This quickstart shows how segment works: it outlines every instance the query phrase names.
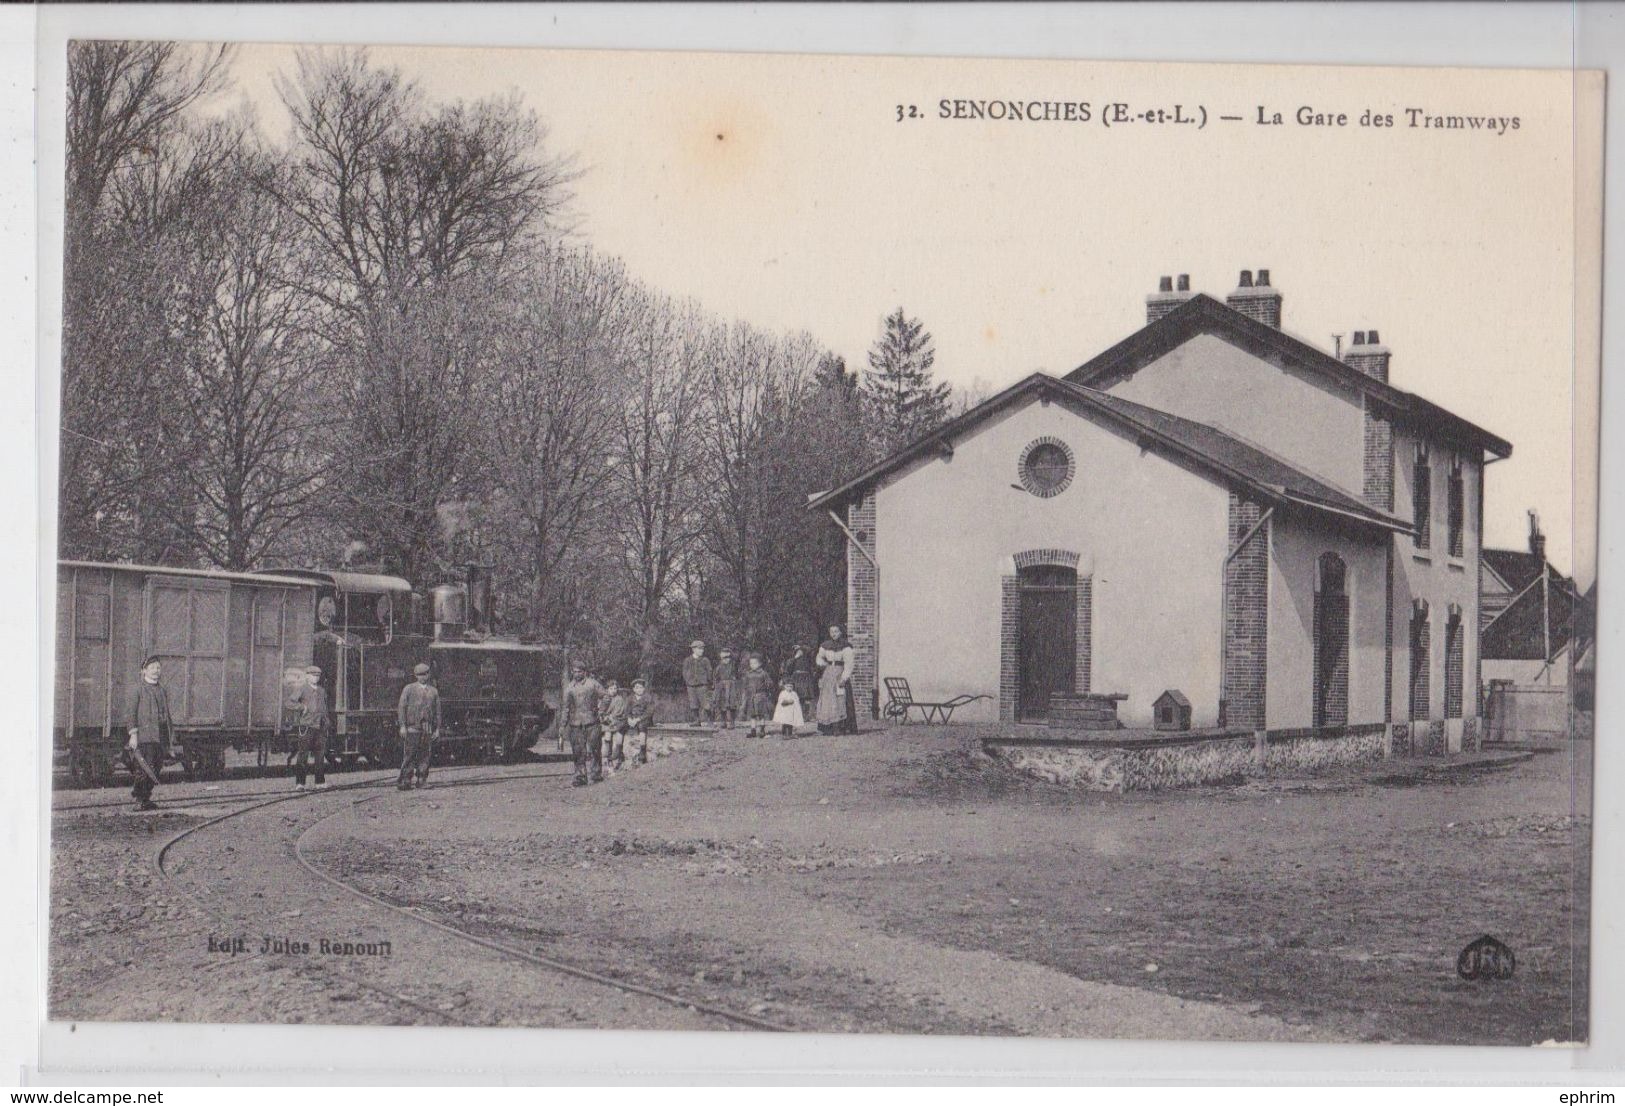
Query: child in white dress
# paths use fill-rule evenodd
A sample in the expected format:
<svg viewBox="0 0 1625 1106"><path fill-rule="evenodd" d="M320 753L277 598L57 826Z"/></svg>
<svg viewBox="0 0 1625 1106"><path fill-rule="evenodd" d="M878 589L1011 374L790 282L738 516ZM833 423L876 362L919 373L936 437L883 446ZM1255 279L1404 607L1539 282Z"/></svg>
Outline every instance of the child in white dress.
<svg viewBox="0 0 1625 1106"><path fill-rule="evenodd" d="M782 682L772 721L781 727L781 736L790 738L804 722L800 699L796 691L792 680L787 679Z"/></svg>

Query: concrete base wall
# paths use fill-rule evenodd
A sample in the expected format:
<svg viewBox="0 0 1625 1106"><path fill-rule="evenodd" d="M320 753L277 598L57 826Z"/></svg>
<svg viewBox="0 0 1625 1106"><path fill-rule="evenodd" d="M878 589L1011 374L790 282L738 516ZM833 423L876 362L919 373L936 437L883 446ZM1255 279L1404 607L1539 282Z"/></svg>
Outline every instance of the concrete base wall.
<svg viewBox="0 0 1625 1106"><path fill-rule="evenodd" d="M1053 744L1032 742L1004 744L992 740L983 744L988 754L1016 769L1046 781L1086 790L1113 792L1146 791L1237 782L1247 777L1308 772L1383 759L1393 753L1390 726L1362 726L1330 731L1289 731L1218 734L1211 738L1134 741L1122 743Z"/></svg>

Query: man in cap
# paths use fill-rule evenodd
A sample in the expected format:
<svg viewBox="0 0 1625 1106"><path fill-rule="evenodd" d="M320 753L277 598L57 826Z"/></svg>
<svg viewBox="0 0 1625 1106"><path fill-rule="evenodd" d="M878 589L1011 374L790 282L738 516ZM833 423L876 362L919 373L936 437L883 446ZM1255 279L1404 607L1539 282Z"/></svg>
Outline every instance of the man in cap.
<svg viewBox="0 0 1625 1106"><path fill-rule="evenodd" d="M331 724L325 690L320 683L322 671L317 665L306 667L306 681L292 692L288 700L288 706L296 710L298 754L295 764L296 790L306 789L306 770L307 756L314 756L314 784L316 788L326 788L325 761L328 734Z"/></svg>
<svg viewBox="0 0 1625 1106"><path fill-rule="evenodd" d="M154 774L160 771L171 741L173 725L166 690L160 681L162 666L158 657L148 657L141 668L141 679L131 697L128 747L133 755L141 758ZM138 766L133 792L139 810L153 810L157 807L151 798L156 781Z"/></svg>
<svg viewBox="0 0 1625 1106"><path fill-rule="evenodd" d="M700 726L709 709L713 671L711 663L704 653L705 641L696 639L691 644L691 655L683 660L682 675L687 693L690 725L696 729Z"/></svg>
<svg viewBox="0 0 1625 1106"><path fill-rule="evenodd" d="M559 722L560 732L569 738L574 759L575 771L572 786L587 786L589 759L591 766L591 782L601 782L603 778L601 734L599 728L600 706L604 690L597 680L590 677L585 664L579 660L571 663L572 678L564 689Z"/></svg>
<svg viewBox="0 0 1625 1106"><path fill-rule="evenodd" d="M426 786L434 741L438 738L442 722L441 703L437 688L430 683L431 668L427 663L417 663L414 668L414 681L403 688L398 705L398 720L403 759L397 784L399 790L410 790L416 784L419 788Z"/></svg>

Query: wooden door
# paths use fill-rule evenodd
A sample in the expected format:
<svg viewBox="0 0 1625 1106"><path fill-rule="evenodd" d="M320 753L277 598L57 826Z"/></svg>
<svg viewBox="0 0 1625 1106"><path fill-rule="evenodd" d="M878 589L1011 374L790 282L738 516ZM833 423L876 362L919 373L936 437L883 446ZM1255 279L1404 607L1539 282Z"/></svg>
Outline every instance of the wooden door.
<svg viewBox="0 0 1625 1106"><path fill-rule="evenodd" d="M163 661L163 682L168 690L173 721L178 726L219 726L224 720L225 662L230 591L226 581L195 577L151 577L148 582L148 652Z"/></svg>
<svg viewBox="0 0 1625 1106"><path fill-rule="evenodd" d="M1041 720L1047 716L1049 697L1052 692L1070 692L1075 688L1077 581L1075 570L1058 566L1037 566L1020 573L1021 604L1018 671L1020 675L1018 717L1024 720Z"/></svg>

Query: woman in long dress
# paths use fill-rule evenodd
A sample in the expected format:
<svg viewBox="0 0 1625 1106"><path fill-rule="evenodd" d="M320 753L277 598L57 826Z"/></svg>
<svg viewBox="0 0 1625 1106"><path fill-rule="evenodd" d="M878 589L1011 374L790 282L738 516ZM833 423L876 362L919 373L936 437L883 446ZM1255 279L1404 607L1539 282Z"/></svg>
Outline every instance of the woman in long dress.
<svg viewBox="0 0 1625 1106"><path fill-rule="evenodd" d="M819 691L816 716L819 732L826 734L846 732L855 732L855 704L851 703L849 682L855 654L839 627L831 625L829 638L821 645L816 657L816 662L820 670Z"/></svg>

